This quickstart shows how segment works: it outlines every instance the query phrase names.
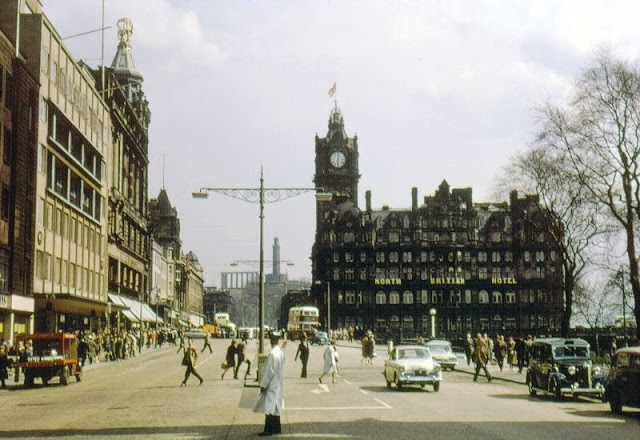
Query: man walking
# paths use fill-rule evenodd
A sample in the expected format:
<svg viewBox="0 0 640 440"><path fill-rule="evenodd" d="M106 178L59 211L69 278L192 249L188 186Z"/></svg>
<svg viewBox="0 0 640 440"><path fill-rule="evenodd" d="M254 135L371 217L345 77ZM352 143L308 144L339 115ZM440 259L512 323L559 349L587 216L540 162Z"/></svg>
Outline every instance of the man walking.
<svg viewBox="0 0 640 440"><path fill-rule="evenodd" d="M307 378L307 364L309 356L309 351L310 351L308 342L306 334L303 333L300 338L300 342L295 356L294 361L295 361L300 357L302 364L301 378Z"/></svg>
<svg viewBox="0 0 640 440"><path fill-rule="evenodd" d="M252 411L265 413L265 420L263 432L257 434L260 436L268 436L281 433L280 413L284 408L283 389L285 354L278 344L280 337L278 333L273 333L269 336L272 348L267 359L260 384L260 393Z"/></svg>
<svg viewBox="0 0 640 440"><path fill-rule="evenodd" d="M182 365L186 366L186 369L184 379L180 386L186 387L188 379L191 373L200 380L200 386L203 382L203 378L199 375L195 369L198 354L195 348L191 339L189 339L182 362Z"/></svg>
<svg viewBox="0 0 640 440"><path fill-rule="evenodd" d="M489 383L493 379L487 369L486 364L489 358L490 351L488 341L486 341L480 333L478 333L474 344L474 351L473 356L475 364L475 372L474 376L473 381L476 382L481 368L483 369Z"/></svg>
<svg viewBox="0 0 640 440"><path fill-rule="evenodd" d="M204 345L201 351L202 352L204 352L206 348L209 348L210 352L211 353L212 353L212 349L210 343L210 334L207 332L205 332Z"/></svg>

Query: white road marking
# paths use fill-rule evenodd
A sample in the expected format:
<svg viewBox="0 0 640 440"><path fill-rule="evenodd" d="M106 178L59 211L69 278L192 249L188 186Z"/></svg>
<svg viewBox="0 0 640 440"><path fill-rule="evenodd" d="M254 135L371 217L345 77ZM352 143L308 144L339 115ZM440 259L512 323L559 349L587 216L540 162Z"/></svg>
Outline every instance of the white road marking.
<svg viewBox="0 0 640 440"><path fill-rule="evenodd" d="M312 390L311 392L317 394L329 392L329 389L327 385L323 384L319 384L318 387L318 388Z"/></svg>

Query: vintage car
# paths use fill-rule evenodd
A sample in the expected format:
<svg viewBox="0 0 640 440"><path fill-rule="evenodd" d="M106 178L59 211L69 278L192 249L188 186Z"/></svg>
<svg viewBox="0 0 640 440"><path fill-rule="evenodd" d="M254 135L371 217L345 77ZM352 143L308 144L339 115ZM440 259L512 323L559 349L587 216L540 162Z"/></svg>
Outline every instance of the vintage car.
<svg viewBox="0 0 640 440"><path fill-rule="evenodd" d="M27 334L18 336L16 340L18 346L22 345L26 347L27 342L31 344L30 352L24 352L20 354L15 367L24 372L24 384L28 387L33 386L35 378L40 378L45 386L51 378L58 377L61 384L68 385L70 376L74 375L77 381L81 381L81 368L78 363L78 341L75 334L63 333L40 333L38 334Z"/></svg>
<svg viewBox="0 0 640 440"><path fill-rule="evenodd" d="M422 343L429 348L433 357L441 366L444 370L449 369L453 372L458 362L457 355L453 352L451 342L444 340L433 339Z"/></svg>
<svg viewBox="0 0 640 440"><path fill-rule="evenodd" d="M197 328L193 328L184 332L183 336L188 339L205 339L207 335L208 334L201 329Z"/></svg>
<svg viewBox="0 0 640 440"><path fill-rule="evenodd" d="M323 331L316 331L311 338L310 342L311 344L324 345L328 345L330 341L327 332Z"/></svg>
<svg viewBox="0 0 640 440"><path fill-rule="evenodd" d="M584 339L542 338L534 341L532 345L526 379L530 395L535 396L538 392L549 393L560 399L566 394L576 395L589 395L603 398L606 375L599 367L594 367L590 355L590 346Z"/></svg>
<svg viewBox="0 0 640 440"><path fill-rule="evenodd" d="M640 408L640 346L620 348L616 351L612 359L612 366L608 376L603 402L608 400L612 414L621 414L623 406Z"/></svg>
<svg viewBox="0 0 640 440"><path fill-rule="evenodd" d="M439 391L440 383L442 379L440 364L433 358L429 349L423 345L399 345L394 347L389 354L389 358L385 361L383 374L388 388L394 383L398 392L404 385L419 385L423 387L427 385L433 385L434 391Z"/></svg>

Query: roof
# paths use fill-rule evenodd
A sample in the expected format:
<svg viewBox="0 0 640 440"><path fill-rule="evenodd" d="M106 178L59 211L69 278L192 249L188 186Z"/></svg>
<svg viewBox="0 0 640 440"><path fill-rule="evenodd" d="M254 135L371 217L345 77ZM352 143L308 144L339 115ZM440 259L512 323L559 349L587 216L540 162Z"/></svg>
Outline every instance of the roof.
<svg viewBox="0 0 640 440"><path fill-rule="evenodd" d="M590 345L586 340L579 338L539 338L532 342L535 344L540 343L540 344L557 345Z"/></svg>
<svg viewBox="0 0 640 440"><path fill-rule="evenodd" d="M624 347L616 350L616 354L623 352L628 353L636 353L640 354L640 346L632 346L630 347Z"/></svg>

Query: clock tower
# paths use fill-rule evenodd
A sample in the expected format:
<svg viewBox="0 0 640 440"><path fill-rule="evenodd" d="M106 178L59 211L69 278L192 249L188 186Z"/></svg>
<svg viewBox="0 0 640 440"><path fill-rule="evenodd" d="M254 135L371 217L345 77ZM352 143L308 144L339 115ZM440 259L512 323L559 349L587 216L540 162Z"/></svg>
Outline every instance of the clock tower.
<svg viewBox="0 0 640 440"><path fill-rule="evenodd" d="M326 137L321 138L316 134L315 143L315 173L314 182L315 186L333 194L335 201L351 200L357 207L358 201L358 183L360 176L358 170L358 154L357 135L349 139L344 128L344 120L340 110L336 104L329 115L328 131ZM330 210L320 203L317 210Z"/></svg>

